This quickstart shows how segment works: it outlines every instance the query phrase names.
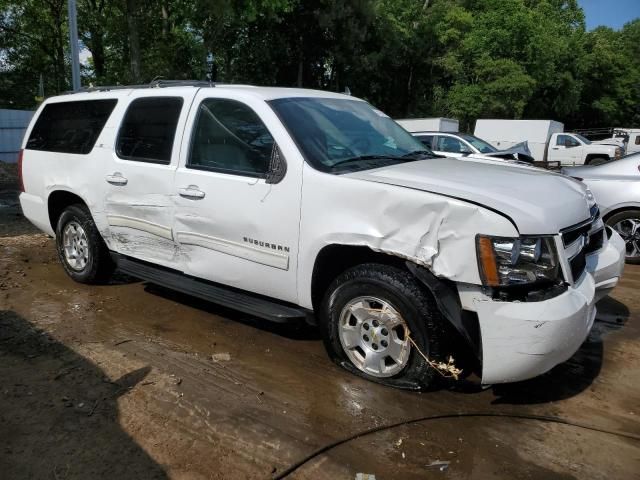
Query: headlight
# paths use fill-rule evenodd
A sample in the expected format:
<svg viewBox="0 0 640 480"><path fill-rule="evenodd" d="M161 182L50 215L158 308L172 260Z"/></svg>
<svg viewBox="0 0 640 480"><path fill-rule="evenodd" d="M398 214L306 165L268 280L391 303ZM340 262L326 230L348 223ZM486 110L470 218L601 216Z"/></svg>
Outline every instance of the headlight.
<svg viewBox="0 0 640 480"><path fill-rule="evenodd" d="M615 158L618 159L621 157L622 153L622 149L618 147L615 150Z"/></svg>
<svg viewBox="0 0 640 480"><path fill-rule="evenodd" d="M477 244L478 263L481 276L484 285L494 287L520 285L530 285L540 283L552 283L557 281L560 271L558 258L553 237L532 237L514 238L477 235Z"/></svg>

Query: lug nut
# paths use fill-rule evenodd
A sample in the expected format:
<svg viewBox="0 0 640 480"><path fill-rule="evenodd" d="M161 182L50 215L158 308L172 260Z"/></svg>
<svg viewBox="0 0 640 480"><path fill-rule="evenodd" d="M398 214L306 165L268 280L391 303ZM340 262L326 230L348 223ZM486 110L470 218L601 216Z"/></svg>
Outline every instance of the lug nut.
<svg viewBox="0 0 640 480"><path fill-rule="evenodd" d="M386 340L382 340L381 342L381 346L384 348L385 348L389 345L388 344Z"/></svg>
<svg viewBox="0 0 640 480"><path fill-rule="evenodd" d="M364 329L367 330L369 329L369 325L368 323L364 323L363 326Z"/></svg>
<svg viewBox="0 0 640 480"><path fill-rule="evenodd" d="M374 350L377 350L378 349L378 345L375 343L374 343L371 345Z"/></svg>
<svg viewBox="0 0 640 480"><path fill-rule="evenodd" d="M373 324L374 327L378 327L379 326L379 322L377 320L373 320L372 324Z"/></svg>
<svg viewBox="0 0 640 480"><path fill-rule="evenodd" d="M381 329L381 333L383 336L387 336L388 334L388 330L385 328L383 328Z"/></svg>
<svg viewBox="0 0 640 480"><path fill-rule="evenodd" d="M363 339L366 343L367 342L369 341L369 337L367 335L363 335Z"/></svg>

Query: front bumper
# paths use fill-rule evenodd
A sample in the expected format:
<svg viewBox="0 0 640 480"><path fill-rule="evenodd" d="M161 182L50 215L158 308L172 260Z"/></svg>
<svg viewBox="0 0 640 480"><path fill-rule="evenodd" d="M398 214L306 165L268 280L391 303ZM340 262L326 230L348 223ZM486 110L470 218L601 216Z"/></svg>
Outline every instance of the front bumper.
<svg viewBox="0 0 640 480"><path fill-rule="evenodd" d="M472 307L478 315L482 346L482 383L487 384L512 382L528 379L544 373L568 359L576 352L591 330L596 314L596 302L611 291L618 282L624 266L625 252L624 241L614 232L610 232L610 237L601 250L587 257L587 269L578 281L559 296L541 302L507 302L493 300L487 297L474 299Z"/></svg>

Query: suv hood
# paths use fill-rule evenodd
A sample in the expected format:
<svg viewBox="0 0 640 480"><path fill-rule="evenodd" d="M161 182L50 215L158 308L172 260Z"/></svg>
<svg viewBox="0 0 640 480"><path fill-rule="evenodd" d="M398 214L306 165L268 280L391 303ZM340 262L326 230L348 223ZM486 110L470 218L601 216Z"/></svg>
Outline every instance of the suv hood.
<svg viewBox="0 0 640 480"><path fill-rule="evenodd" d="M511 164L503 161L466 161L449 158L437 158L416 161L369 170L345 174L352 178L415 189L447 196L482 205L505 215L513 221L521 234L557 234L560 230L584 221L590 217L585 185L570 178L526 165Z"/></svg>

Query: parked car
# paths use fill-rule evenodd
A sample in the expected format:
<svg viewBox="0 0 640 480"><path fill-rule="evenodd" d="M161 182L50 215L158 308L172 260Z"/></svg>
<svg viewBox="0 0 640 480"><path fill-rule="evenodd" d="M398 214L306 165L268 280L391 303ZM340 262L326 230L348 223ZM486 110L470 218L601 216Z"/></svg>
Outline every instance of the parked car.
<svg viewBox="0 0 640 480"><path fill-rule="evenodd" d="M496 148L503 149L509 148L516 144L526 141L534 159L539 162L557 162L561 165L572 166L586 164L595 164L622 157L623 149L616 145L596 144L578 134L565 132L563 123L547 120L518 120L478 119L476 123L474 134L484 139Z"/></svg>
<svg viewBox="0 0 640 480"><path fill-rule="evenodd" d="M478 159L495 160L499 158L532 162L533 158L525 143L513 146L510 150L499 150L489 144L483 140L470 134L441 132L419 132L410 132L421 141L426 147L437 155L459 158L465 158L469 156Z"/></svg>
<svg viewBox="0 0 640 480"><path fill-rule="evenodd" d="M626 245L626 258L629 263L640 264L640 153L635 153L618 160L595 166L564 168L563 173L578 179L585 183L593 193L599 205L604 221L621 235Z"/></svg>
<svg viewBox="0 0 640 480"><path fill-rule="evenodd" d="M389 386L414 389L434 385L440 373L424 360L444 362L459 349L468 348L481 362L482 383L511 382L536 376L571 357L587 336L595 319L595 303L618 283L624 264L624 243L617 233L605 230L596 205L585 186L566 177L525 166L429 157L420 142L383 113L361 100L340 94L309 90L160 82L149 88L100 87L94 90L50 98L41 105L26 133L20 164L23 192L19 197L26 217L42 231L55 236L59 258L68 276L81 283L96 283L108 278L116 265L124 272L273 322L304 321L318 324L331 359L349 371Z"/></svg>

